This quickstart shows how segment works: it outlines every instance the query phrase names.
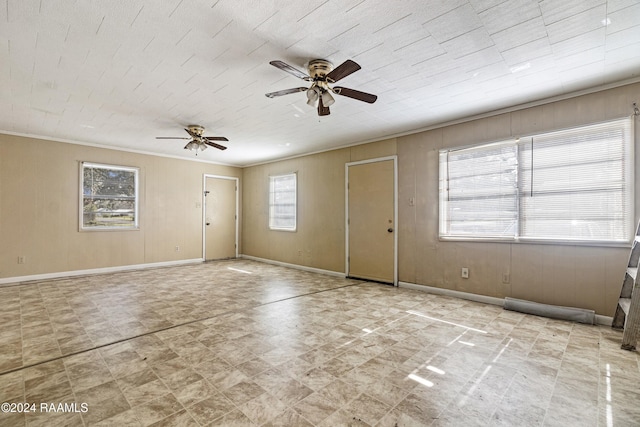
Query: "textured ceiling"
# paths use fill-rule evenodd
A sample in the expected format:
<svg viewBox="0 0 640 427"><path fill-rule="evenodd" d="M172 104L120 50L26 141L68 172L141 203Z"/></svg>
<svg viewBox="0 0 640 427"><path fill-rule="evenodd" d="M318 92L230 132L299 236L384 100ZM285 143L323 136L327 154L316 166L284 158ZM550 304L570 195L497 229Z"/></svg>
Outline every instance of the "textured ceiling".
<svg viewBox="0 0 640 427"><path fill-rule="evenodd" d="M304 1L182 0L145 1L137 0L0 0L0 132L28 135L194 159L194 152L183 149L185 141L155 140L155 136L187 136L182 127L197 123L207 128L205 135L225 136L230 139L226 152L211 148L197 155L199 160L238 165L245 165L372 140L527 102L637 78L640 67L640 0L419 0L308 0ZM322 57L337 65L350 58L363 68L340 81L339 85L379 95L375 105L336 95L330 116L320 117L306 103L305 92L269 99L264 93L307 85L302 81L268 64L277 58L305 71L305 62Z"/></svg>

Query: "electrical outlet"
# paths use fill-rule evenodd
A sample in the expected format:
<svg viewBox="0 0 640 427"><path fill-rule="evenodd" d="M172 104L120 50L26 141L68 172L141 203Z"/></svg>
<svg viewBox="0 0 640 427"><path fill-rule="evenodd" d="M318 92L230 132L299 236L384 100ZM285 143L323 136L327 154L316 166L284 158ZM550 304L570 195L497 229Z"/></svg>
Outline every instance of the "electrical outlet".
<svg viewBox="0 0 640 427"><path fill-rule="evenodd" d="M505 284L509 284L510 282L510 274L508 273L503 273L502 276L502 283Z"/></svg>
<svg viewBox="0 0 640 427"><path fill-rule="evenodd" d="M175 251L178 252L180 251L180 246L175 246Z"/></svg>
<svg viewBox="0 0 640 427"><path fill-rule="evenodd" d="M18 256L17 263L20 264L25 264L26 260L26 257L24 256Z"/></svg>
<svg viewBox="0 0 640 427"><path fill-rule="evenodd" d="M467 279L469 278L469 269L465 267L461 269L461 277Z"/></svg>

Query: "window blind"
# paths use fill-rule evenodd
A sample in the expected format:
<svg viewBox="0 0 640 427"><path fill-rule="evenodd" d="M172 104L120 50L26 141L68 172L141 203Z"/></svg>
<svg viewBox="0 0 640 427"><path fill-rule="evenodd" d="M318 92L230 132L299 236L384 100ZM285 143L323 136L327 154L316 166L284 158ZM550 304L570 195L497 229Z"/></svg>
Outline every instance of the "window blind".
<svg viewBox="0 0 640 427"><path fill-rule="evenodd" d="M444 238L486 238L620 243L630 241L633 230L633 122L628 118L565 130L540 134L514 141L507 141L465 148L440 151L440 235Z"/></svg>
<svg viewBox="0 0 640 427"><path fill-rule="evenodd" d="M296 228L296 211L297 213L296 188L297 184L296 173L289 174L270 177L269 228L272 229L294 231Z"/></svg>
<svg viewBox="0 0 640 427"><path fill-rule="evenodd" d="M629 231L632 227L632 169L631 154L631 120L624 119L562 131L537 135L521 145L520 154L520 203L521 227L520 234L522 238L625 242L630 239Z"/></svg>
<svg viewBox="0 0 640 427"><path fill-rule="evenodd" d="M441 229L448 235L475 237L499 237L512 236L517 228L517 147L511 142L440 152L441 175L440 179L441 189L445 194L445 203L441 204Z"/></svg>

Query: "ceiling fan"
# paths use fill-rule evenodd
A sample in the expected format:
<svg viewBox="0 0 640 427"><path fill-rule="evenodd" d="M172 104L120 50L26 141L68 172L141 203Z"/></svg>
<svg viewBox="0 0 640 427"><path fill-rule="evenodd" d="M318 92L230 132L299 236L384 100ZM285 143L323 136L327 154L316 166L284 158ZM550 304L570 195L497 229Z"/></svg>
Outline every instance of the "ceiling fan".
<svg viewBox="0 0 640 427"><path fill-rule="evenodd" d="M203 136L205 128L199 125L190 125L184 129L191 137L156 137L156 139L190 139L190 140L183 149L195 150L197 155L197 150L204 151L209 146L222 150L226 150L227 147L211 141L228 141L227 137L219 137Z"/></svg>
<svg viewBox="0 0 640 427"><path fill-rule="evenodd" d="M276 60L270 62L271 65L305 81L312 82L311 87L300 87L273 92L265 94L267 97L272 98L288 94L306 91L308 101L307 104L314 107L317 103L318 115L323 116L331 114L329 108L335 101L331 93L341 95L365 102L369 103L373 103L377 100L377 96L375 95L344 87L332 87L328 84L335 83L362 68L357 63L351 60L347 60L334 69L332 62L321 59L316 59L309 62L308 67L308 74L301 71L282 61Z"/></svg>

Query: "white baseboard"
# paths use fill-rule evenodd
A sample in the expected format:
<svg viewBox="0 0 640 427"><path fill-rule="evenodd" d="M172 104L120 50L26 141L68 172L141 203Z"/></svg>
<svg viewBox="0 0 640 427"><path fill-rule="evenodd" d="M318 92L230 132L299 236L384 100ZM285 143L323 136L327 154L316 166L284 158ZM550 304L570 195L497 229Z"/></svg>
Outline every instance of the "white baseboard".
<svg viewBox="0 0 640 427"><path fill-rule="evenodd" d="M245 259L261 262L269 264L291 268L310 272L328 275L342 278L347 277L345 273L321 269L283 262L267 259L242 254L238 257Z"/></svg>
<svg viewBox="0 0 640 427"><path fill-rule="evenodd" d="M405 282L399 282L397 286L401 287L441 295L454 297L467 300L494 305L503 306L504 304L504 299L502 298L493 297L453 290L434 287ZM608 326L612 326L612 317L595 314L595 322L597 325Z"/></svg>
<svg viewBox="0 0 640 427"><path fill-rule="evenodd" d="M200 258L194 259L140 264L131 265L80 270L69 271L50 273L4 278L0 278L0 286L5 285L13 284L13 285L25 282L29 282L81 276L138 270L152 268L176 266L202 263L205 259Z"/></svg>

